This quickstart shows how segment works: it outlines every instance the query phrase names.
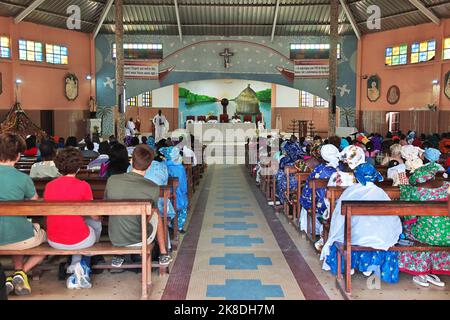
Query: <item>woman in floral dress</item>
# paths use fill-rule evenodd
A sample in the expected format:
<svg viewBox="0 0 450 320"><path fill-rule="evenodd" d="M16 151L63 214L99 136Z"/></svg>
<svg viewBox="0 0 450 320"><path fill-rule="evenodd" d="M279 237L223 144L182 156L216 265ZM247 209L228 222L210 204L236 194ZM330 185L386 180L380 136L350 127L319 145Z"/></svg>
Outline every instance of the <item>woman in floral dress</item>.
<svg viewBox="0 0 450 320"><path fill-rule="evenodd" d="M444 251L427 251L423 252L407 251L401 253L399 257L399 271L413 275L413 281L421 286L428 287L430 283L439 286L446 285L435 274L450 275L450 255ZM450 185L450 181L438 180L434 180L436 173L440 170L440 166L433 162L431 162L426 165L418 168L410 178L410 186L400 186L400 199L406 201L446 201L448 198L448 192ZM411 216L405 218L404 225L404 233L407 238L423 243L434 246L450 246L450 218L443 216L438 217L428 216L421 216L419 217ZM425 183L429 185L421 185Z"/></svg>
<svg viewBox="0 0 450 320"><path fill-rule="evenodd" d="M280 161L279 166L279 170L275 176L276 186L276 195L281 204L284 204L287 199L286 195L287 187L287 182L286 175L284 171L285 167L290 166L294 166L295 163L305 155L299 143L295 142L288 141L282 145L282 150L285 155ZM296 190L297 186L297 180L294 174L290 174L290 190Z"/></svg>

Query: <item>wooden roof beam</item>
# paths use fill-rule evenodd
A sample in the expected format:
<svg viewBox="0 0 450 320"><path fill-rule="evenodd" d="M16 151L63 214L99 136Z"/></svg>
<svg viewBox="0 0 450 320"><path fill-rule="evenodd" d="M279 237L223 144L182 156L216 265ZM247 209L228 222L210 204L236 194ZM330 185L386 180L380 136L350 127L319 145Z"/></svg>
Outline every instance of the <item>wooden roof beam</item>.
<svg viewBox="0 0 450 320"><path fill-rule="evenodd" d="M38 7L46 0L35 0L18 15L14 18L14 23L17 24L19 23L23 20Z"/></svg>

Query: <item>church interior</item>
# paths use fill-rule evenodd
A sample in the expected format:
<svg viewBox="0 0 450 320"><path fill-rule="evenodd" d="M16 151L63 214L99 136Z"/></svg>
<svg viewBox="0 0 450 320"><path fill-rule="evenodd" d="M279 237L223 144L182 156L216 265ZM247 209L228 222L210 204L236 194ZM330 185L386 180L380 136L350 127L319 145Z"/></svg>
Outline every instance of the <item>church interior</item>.
<svg viewBox="0 0 450 320"><path fill-rule="evenodd" d="M0 300L450 300L450 0L0 0Z"/></svg>

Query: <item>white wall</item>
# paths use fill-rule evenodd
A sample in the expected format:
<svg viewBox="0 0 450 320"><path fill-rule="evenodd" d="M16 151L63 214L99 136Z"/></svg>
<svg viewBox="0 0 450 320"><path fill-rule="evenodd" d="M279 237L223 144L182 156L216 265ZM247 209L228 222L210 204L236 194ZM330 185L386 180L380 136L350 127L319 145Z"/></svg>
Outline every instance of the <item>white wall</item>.
<svg viewBox="0 0 450 320"><path fill-rule="evenodd" d="M278 85L276 87L276 98L275 107L280 107L287 108L285 107L299 108L299 95L300 91L299 90L284 86Z"/></svg>
<svg viewBox="0 0 450 320"><path fill-rule="evenodd" d="M168 87L164 87L156 89L152 91L152 107L155 108L173 108L175 107L173 101L173 94L174 86L166 86Z"/></svg>

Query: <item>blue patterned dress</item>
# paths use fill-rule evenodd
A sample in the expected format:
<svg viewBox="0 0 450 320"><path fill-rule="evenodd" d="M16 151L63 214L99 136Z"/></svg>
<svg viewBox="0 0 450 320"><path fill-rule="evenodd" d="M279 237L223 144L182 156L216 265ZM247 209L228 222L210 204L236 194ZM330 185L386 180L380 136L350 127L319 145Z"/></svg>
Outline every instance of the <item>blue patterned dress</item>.
<svg viewBox="0 0 450 320"><path fill-rule="evenodd" d="M295 162L303 157L304 153L300 145L296 142L294 143L288 142L285 147L285 151L287 154L285 157L281 158L279 165L279 170L275 176L276 186L276 195L279 201L284 204L286 200L287 182L286 175L284 171L286 166L294 166ZM290 190L297 190L297 180L295 174L290 174Z"/></svg>

